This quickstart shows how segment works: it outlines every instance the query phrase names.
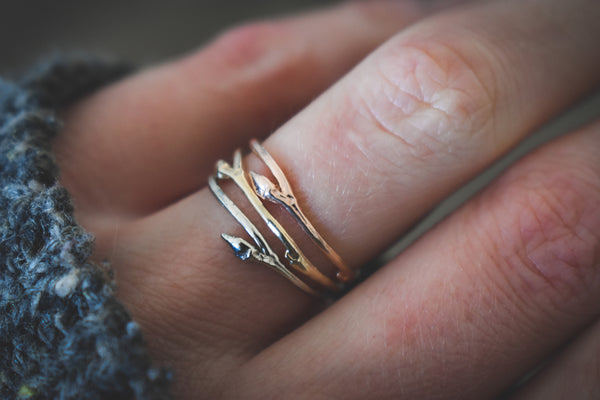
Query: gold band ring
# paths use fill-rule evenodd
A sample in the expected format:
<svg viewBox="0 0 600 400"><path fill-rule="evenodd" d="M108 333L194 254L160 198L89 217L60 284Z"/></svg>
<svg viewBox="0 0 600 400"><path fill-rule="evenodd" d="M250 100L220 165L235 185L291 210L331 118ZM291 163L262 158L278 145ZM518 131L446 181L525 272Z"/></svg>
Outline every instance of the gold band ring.
<svg viewBox="0 0 600 400"><path fill-rule="evenodd" d="M355 277L355 273L345 265L341 258L321 236L307 218L300 208L289 183L282 170L272 157L258 141L252 139L250 146L252 150L268 168L275 179L275 184L268 178L252 171L248 172L243 167L241 150L236 150L234 154L233 165L221 160L216 163L216 174L209 178L209 187L211 191L220 202L240 224L252 239L256 246L241 238L224 233L221 235L240 259L262 263L277 271L299 288L312 295L321 295L325 292L336 293L340 291L344 283L348 283ZM281 205L291 214L317 246L328 258L336 269L335 277L329 277L310 262L290 235L265 207L262 201L268 201ZM284 257L288 265L281 262L279 256L274 252L258 229L223 191L217 182L222 179L231 179L239 188L270 230L281 242L285 249Z"/></svg>

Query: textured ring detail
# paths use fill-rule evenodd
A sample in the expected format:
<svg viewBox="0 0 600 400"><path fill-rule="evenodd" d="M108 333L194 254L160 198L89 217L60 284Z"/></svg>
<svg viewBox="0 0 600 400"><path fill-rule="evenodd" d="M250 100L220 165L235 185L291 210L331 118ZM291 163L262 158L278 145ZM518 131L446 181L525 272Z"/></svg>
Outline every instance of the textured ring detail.
<svg viewBox="0 0 600 400"><path fill-rule="evenodd" d="M221 236L233 250L236 256L242 260L259 262L270 267L285 277L302 290L313 295L320 295L326 292L335 293L340 291L342 284L351 281L355 276L354 272L344 264L341 258L320 235L302 211L282 170L265 148L255 140L251 140L250 145L252 150L268 168L275 179L275 183L265 176L244 169L241 150L235 151L232 165L220 159L216 165L216 174L209 178L209 188L214 195L251 237L255 245L241 238L224 233ZM262 201L269 201L283 206L295 219L317 246L329 259L337 271L334 279L329 277L311 263L290 235L265 207ZM225 193L217 182L222 179L231 179L242 192L270 230L281 242L285 249L284 257L288 264L282 262L277 254L273 251L260 231Z"/></svg>

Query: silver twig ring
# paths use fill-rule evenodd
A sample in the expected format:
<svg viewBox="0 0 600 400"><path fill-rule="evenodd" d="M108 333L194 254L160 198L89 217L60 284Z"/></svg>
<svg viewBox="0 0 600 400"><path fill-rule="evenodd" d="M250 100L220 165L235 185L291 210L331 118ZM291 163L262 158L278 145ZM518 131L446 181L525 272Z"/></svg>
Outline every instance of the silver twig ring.
<svg viewBox="0 0 600 400"><path fill-rule="evenodd" d="M249 146L268 168L275 179L275 183L265 176L244 169L240 149L234 152L233 166L221 160L216 163L216 174L209 178L209 188L215 196L245 230L256 245L254 245L241 238L224 233L221 235L233 250L236 256L243 260L259 262L272 268L281 274L302 290L313 295L321 295L339 292L343 284L350 282L355 276L355 272L345 265L341 258L321 236L307 218L300 208L289 183L280 167L262 145L253 139ZM265 207L262 201L269 201L283 206L295 219L317 246L328 258L336 270L335 277L328 276L310 262L290 235ZM230 179L235 183L271 231L281 242L285 248L284 263L269 245L259 230L231 199L227 196L217 182L222 179Z"/></svg>

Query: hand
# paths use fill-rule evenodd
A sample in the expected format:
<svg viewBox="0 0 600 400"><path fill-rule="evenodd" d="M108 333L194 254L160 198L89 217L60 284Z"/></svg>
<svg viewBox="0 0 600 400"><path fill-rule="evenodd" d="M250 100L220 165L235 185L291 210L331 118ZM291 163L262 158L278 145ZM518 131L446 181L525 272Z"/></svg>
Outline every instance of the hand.
<svg viewBox="0 0 600 400"><path fill-rule="evenodd" d="M497 396L558 350L560 355L516 395L531 398L564 398L562 393L598 393L597 358L600 351L600 211L600 123L596 123L541 148L517 164L485 190L329 308L263 266L244 264L232 255L219 233L244 234L235 221L204 186L217 158L230 159L233 150L254 137L262 137L296 114L267 138L264 145L283 168L311 221L348 264L358 269L396 240L433 206L538 127L597 86L600 79L599 26L600 7L595 1L515 0L474 4L436 13L414 3L353 3L322 12L235 29L194 55L146 71L102 90L67 112L65 130L55 143L64 183L73 195L79 221L97 236L97 258L110 260L116 272L118 295L141 324L154 359L175 369L177 398L262 399L301 398L312 399L487 398ZM371 54L332 87L325 89L372 50ZM297 237L302 247L310 240Z"/></svg>

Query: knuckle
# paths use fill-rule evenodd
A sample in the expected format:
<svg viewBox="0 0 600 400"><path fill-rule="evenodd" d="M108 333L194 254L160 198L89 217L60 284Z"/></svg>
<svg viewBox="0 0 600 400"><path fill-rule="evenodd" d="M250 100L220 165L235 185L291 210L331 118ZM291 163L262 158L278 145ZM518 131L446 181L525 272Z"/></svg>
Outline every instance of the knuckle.
<svg viewBox="0 0 600 400"><path fill-rule="evenodd" d="M274 37L279 34L281 29L274 23L265 23L252 23L229 29L215 40L213 47L222 57L226 59L227 63L235 67L243 67L263 58L268 52Z"/></svg>
<svg viewBox="0 0 600 400"><path fill-rule="evenodd" d="M386 44L374 56L374 81L359 90L359 113L376 128L372 130L376 136L366 134L359 138L362 147L377 147L377 151L392 149L394 158L409 156L423 162L446 155L453 159L462 156L473 148L481 146L483 136L488 134L493 123L495 105L497 101L496 76L489 57L491 51L474 53L461 44L461 39L450 41L436 38L423 40L407 40L401 37L396 37ZM389 141L400 141L399 145Z"/></svg>
<svg viewBox="0 0 600 400"><path fill-rule="evenodd" d="M491 238L497 242L496 261L509 286L525 301L544 306L550 305L559 310L574 302L585 301L599 284L600 273L600 214L597 210L597 205L600 200L600 183L595 175L595 185L581 176L583 171L566 171L556 174L548 174L548 168L544 168L508 183L508 187L502 189L502 193L492 192L498 197L494 200L507 205L494 212L495 226Z"/></svg>
<svg viewBox="0 0 600 400"><path fill-rule="evenodd" d="M233 79L235 84L245 81L256 81L276 77L280 75L288 76L300 67L299 62L310 55L308 47L304 41L295 37L289 23L282 21L270 21L253 23L233 28L219 36L205 51L198 53L199 63L209 63L215 70L220 72L225 80L224 84L228 83L227 78Z"/></svg>

